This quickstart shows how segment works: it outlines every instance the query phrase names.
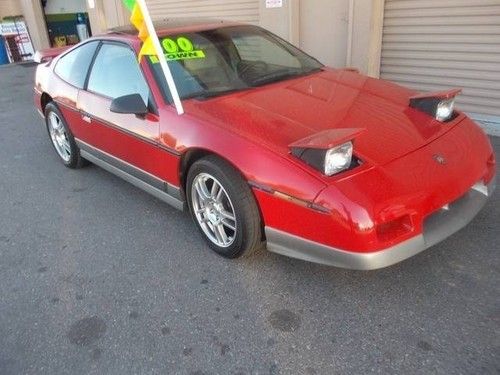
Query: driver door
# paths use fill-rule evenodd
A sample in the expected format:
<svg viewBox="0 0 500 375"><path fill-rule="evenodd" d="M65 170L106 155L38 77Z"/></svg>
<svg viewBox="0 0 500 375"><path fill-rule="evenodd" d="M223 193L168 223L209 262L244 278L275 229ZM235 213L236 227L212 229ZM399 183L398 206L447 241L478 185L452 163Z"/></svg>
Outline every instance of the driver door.
<svg viewBox="0 0 500 375"><path fill-rule="evenodd" d="M161 179L161 155L160 150L157 146L159 137L159 118L154 113L153 100L147 83L137 60L135 52L126 44L104 41L100 47L90 70L86 89L79 92L77 105L81 115L81 127L79 134L80 147L86 151L132 174L153 175ZM110 107L113 99L130 94L140 94L152 112L145 116L137 116L133 114L122 114L110 112Z"/></svg>

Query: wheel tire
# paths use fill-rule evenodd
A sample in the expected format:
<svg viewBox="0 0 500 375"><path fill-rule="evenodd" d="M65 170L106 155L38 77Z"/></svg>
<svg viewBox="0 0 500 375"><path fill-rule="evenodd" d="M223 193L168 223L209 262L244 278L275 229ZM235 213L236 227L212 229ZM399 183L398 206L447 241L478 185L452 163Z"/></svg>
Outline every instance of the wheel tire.
<svg viewBox="0 0 500 375"><path fill-rule="evenodd" d="M51 102L46 105L45 112L46 127L52 144L60 159L67 168L78 169L83 167L88 164L88 161L81 157L80 151L68 126L62 114L55 103ZM57 122L59 126L57 126L52 122Z"/></svg>
<svg viewBox="0 0 500 375"><path fill-rule="evenodd" d="M217 253L226 258L235 258L250 255L262 247L262 228L259 210L254 197L248 185L239 173L228 163L214 156L207 156L195 162L190 168L187 176L186 193L189 209L194 222L211 248ZM223 188L216 191L222 193L212 195L204 201L206 205L200 206L203 204L196 184L204 183L208 192L213 193L214 180ZM220 237L220 231L218 235L214 223L220 222L217 218L223 221L217 227L221 225L228 238L228 243L223 246L219 240L214 241L214 237ZM234 220L229 219L227 213L231 214L230 209L233 209ZM225 226L234 224L235 230ZM220 196L219 200L215 200L215 196ZM204 211L199 214L195 211Z"/></svg>

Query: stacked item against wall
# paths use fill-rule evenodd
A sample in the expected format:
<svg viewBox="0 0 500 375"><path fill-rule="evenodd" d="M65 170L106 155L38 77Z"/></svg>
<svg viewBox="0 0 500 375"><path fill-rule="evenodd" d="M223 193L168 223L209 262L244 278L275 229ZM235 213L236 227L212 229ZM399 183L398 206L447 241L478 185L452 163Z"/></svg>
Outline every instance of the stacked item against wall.
<svg viewBox="0 0 500 375"><path fill-rule="evenodd" d="M34 49L23 17L6 17L0 23L0 55L3 56L0 63L17 62L32 60L34 53Z"/></svg>

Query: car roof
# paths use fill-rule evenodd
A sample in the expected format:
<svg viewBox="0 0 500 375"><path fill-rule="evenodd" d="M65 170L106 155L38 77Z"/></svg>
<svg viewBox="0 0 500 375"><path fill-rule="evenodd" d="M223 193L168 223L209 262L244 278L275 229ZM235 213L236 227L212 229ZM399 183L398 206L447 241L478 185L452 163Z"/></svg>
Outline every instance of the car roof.
<svg viewBox="0 0 500 375"><path fill-rule="evenodd" d="M194 32L214 29L224 27L242 25L246 25L243 23L215 19L199 18L164 18L166 19L154 20L153 23L156 31L159 36L173 34L183 32ZM132 36L137 36L138 30L131 24L115 28L109 30L108 34L118 34Z"/></svg>

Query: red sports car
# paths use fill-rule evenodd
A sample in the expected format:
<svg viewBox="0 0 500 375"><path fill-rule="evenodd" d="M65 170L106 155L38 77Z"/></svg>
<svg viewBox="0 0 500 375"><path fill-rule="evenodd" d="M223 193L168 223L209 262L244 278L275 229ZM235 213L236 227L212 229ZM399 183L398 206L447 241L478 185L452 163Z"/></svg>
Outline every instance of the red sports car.
<svg viewBox="0 0 500 375"><path fill-rule="evenodd" d="M178 116L158 56L146 56L137 62L141 44L134 29L121 29L86 41L66 50L51 50L39 53L35 89L35 104L45 119L50 139L62 162L69 168L79 168L91 162L117 175L179 209L189 209L195 224L212 249L229 259L245 255L263 246L273 252L318 263L363 270L385 267L406 259L441 241L464 226L477 214L493 191L495 170L494 153L488 139L480 128L452 104L459 90L420 95L409 89L381 80L370 78L350 69L329 68L273 34L259 27L233 23L176 22L156 26L185 113Z"/></svg>

